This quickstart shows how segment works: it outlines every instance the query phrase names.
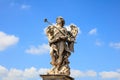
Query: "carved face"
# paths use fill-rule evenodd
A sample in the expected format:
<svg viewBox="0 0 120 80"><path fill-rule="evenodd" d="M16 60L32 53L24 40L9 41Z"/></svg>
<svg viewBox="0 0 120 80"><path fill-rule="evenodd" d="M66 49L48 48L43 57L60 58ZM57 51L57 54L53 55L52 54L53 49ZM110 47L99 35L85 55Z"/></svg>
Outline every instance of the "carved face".
<svg viewBox="0 0 120 80"><path fill-rule="evenodd" d="M58 24L62 24L63 27L65 23L65 21L62 17L58 17L57 19L56 17L56 23Z"/></svg>
<svg viewBox="0 0 120 80"><path fill-rule="evenodd" d="M57 23L59 24L62 23L62 19L60 18L58 18L56 22Z"/></svg>

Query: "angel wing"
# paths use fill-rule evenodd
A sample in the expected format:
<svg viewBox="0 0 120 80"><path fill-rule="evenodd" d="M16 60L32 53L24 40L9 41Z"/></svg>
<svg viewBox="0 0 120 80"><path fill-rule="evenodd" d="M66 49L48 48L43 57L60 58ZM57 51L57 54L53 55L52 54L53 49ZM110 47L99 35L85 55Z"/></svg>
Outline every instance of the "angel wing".
<svg viewBox="0 0 120 80"><path fill-rule="evenodd" d="M71 52L74 52L74 44L76 37L78 33L78 28L74 25L70 25L70 29L72 30L68 31L68 47Z"/></svg>

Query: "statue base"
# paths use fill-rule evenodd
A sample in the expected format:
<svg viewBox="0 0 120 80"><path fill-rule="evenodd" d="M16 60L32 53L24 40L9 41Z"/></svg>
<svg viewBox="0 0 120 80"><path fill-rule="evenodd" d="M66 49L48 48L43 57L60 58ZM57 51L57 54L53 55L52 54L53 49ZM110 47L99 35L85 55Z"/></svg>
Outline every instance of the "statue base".
<svg viewBox="0 0 120 80"><path fill-rule="evenodd" d="M75 79L71 77L66 75L39 75L41 76L43 80L73 80Z"/></svg>

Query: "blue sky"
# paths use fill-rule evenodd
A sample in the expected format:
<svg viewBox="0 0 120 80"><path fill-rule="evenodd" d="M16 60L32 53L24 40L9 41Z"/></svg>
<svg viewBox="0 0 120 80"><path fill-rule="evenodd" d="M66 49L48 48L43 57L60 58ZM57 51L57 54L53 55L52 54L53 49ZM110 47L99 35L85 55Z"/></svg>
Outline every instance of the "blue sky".
<svg viewBox="0 0 120 80"><path fill-rule="evenodd" d="M79 34L78 34L75 46L75 52L71 55L69 59L71 63L70 64L72 76L77 80L120 80L120 36L119 38L120 30L120 1L118 0L62 0L0 0L0 80L41 80L41 78L37 75L45 73L47 70L51 68L51 65L49 64L50 60L48 41L46 36L44 32L44 29L49 25L43 22L44 18L47 18L50 22L55 23L55 21L56 17L61 16L65 19L66 23L65 26L67 26L71 24L72 23L78 26L79 28Z"/></svg>

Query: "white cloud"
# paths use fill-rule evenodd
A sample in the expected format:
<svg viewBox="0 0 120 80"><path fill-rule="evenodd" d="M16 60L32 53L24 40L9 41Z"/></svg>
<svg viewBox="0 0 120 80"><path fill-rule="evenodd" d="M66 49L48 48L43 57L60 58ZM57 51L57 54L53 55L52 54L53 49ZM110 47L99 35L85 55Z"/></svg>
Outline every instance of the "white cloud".
<svg viewBox="0 0 120 80"><path fill-rule="evenodd" d="M48 70L47 68L43 68L37 69L35 67L27 68L23 70L13 68L9 70L4 67L0 65L0 80L40 80L40 79L39 75L42 74L46 74Z"/></svg>
<svg viewBox="0 0 120 80"><path fill-rule="evenodd" d="M118 42L115 43L111 42L110 45L110 47L112 47L116 49L120 49L120 42L116 43Z"/></svg>
<svg viewBox="0 0 120 80"><path fill-rule="evenodd" d="M9 35L5 33L0 31L0 51L2 51L11 46L15 44L19 41L19 38L13 35Z"/></svg>
<svg viewBox="0 0 120 80"><path fill-rule="evenodd" d="M47 44L43 44L41 45L37 46L39 47L32 46L24 52L27 52L25 53L36 54L41 54L48 53L50 49L49 45Z"/></svg>
<svg viewBox="0 0 120 80"><path fill-rule="evenodd" d="M2 66L0 66L0 80L36 80L40 79L40 76L38 75L42 74L46 74L49 69L47 68L42 68L38 69L34 67L23 69L25 70L15 69L16 68L9 69L9 70ZM83 72L79 70L73 70L72 68L71 72L71 76L75 78L86 77L96 77L96 72L92 70L89 70L85 72Z"/></svg>
<svg viewBox="0 0 120 80"><path fill-rule="evenodd" d="M8 70L4 67L0 65L0 77L6 76L6 75L8 72Z"/></svg>
<svg viewBox="0 0 120 80"><path fill-rule="evenodd" d="M12 69L8 71L10 72L7 73L7 76L5 76L4 75L3 80L15 80L15 79L20 80L21 79L22 80L23 79L22 74L23 72L20 70L16 69ZM18 78L19 79L17 79L17 78Z"/></svg>
<svg viewBox="0 0 120 80"><path fill-rule="evenodd" d="M25 4L20 4L16 2L11 2L10 5L11 7L15 7L23 10L27 10L31 8L31 5Z"/></svg>
<svg viewBox="0 0 120 80"><path fill-rule="evenodd" d="M117 69L117 72L120 72L120 69Z"/></svg>
<svg viewBox="0 0 120 80"><path fill-rule="evenodd" d="M78 70L73 70L72 68L71 72L71 76L74 77L78 78L86 76L85 75L82 71Z"/></svg>
<svg viewBox="0 0 120 80"><path fill-rule="evenodd" d="M3 66L0 65L0 80L40 80L40 76L38 75L42 74L46 74L49 69L47 68L40 68L38 69L34 67L23 69L24 70L14 68L8 69ZM73 69L71 69L71 76L75 78L80 78L78 79L87 77L96 78L100 78L101 80L104 79L113 79L120 80L120 73L119 69L116 71L104 71L97 73L97 72L92 70L84 71L77 70Z"/></svg>
<svg viewBox="0 0 120 80"><path fill-rule="evenodd" d="M48 68L40 68L38 71L38 73L42 74L46 74L49 70Z"/></svg>
<svg viewBox="0 0 120 80"><path fill-rule="evenodd" d="M107 79L117 79L118 80L119 79L120 80L120 72L115 71L117 72L113 71L106 72L108 71L102 71L104 72L100 72L99 75L102 77L100 78Z"/></svg>
<svg viewBox="0 0 120 80"><path fill-rule="evenodd" d="M91 29L88 34L91 35L96 35L97 33L97 29L95 28L93 29Z"/></svg>
<svg viewBox="0 0 120 80"><path fill-rule="evenodd" d="M86 74L86 76L92 77L96 77L97 76L97 72L96 72L92 70L88 70L85 74Z"/></svg>
<svg viewBox="0 0 120 80"><path fill-rule="evenodd" d="M38 73L36 68L32 67L31 68L25 69L23 75L24 77L28 78L32 78L36 77L36 76Z"/></svg>
<svg viewBox="0 0 120 80"><path fill-rule="evenodd" d="M96 40L95 43L96 46L102 46L103 44L103 42L99 40Z"/></svg>
<svg viewBox="0 0 120 80"><path fill-rule="evenodd" d="M79 70L73 70L72 68L71 72L71 76L76 78L85 77L96 77L97 76L97 72L93 71L94 70L89 70L84 72Z"/></svg>
<svg viewBox="0 0 120 80"><path fill-rule="evenodd" d="M31 8L31 6L30 5L22 4L20 7L21 9L26 10Z"/></svg>

